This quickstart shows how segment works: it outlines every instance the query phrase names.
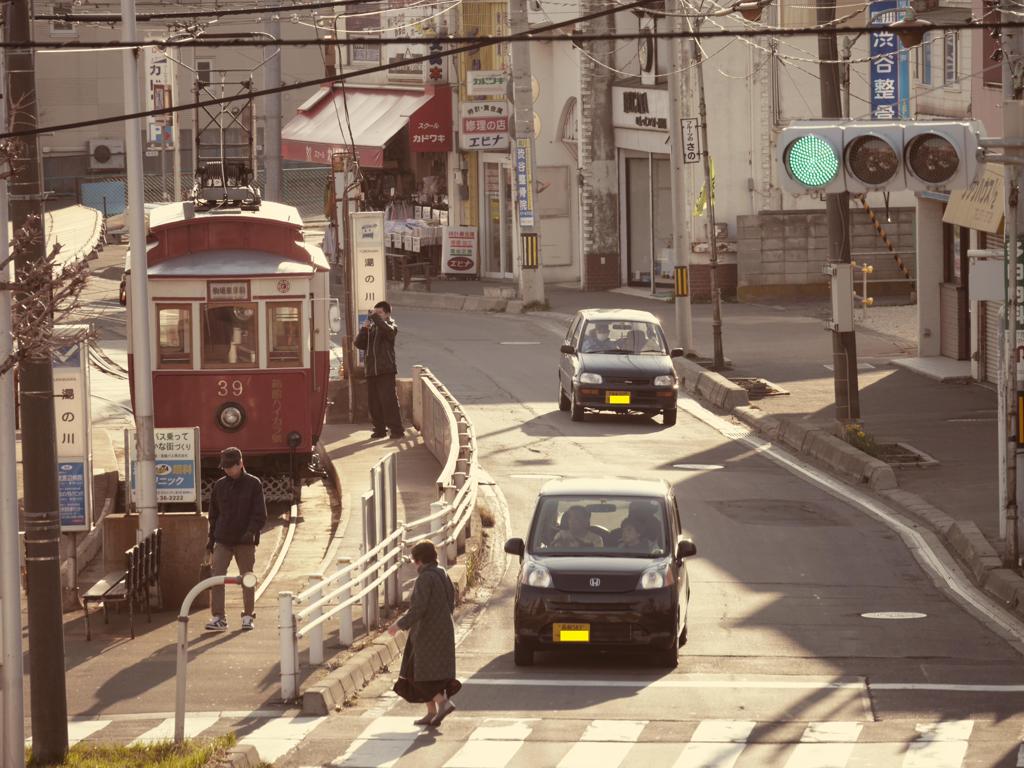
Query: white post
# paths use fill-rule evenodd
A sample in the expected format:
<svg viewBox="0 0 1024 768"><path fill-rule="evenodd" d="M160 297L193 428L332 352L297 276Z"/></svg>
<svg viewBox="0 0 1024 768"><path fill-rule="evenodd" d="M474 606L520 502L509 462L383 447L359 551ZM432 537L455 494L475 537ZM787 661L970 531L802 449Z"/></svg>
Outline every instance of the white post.
<svg viewBox="0 0 1024 768"><path fill-rule="evenodd" d="M0 765L22 768L24 764L23 654L21 624L21 597L16 451L14 369L0 376L0 458L0 522L0 673L0 700L3 720L0 724ZM0 287L0 365L14 353L12 330L12 293L7 287L13 280L13 262L0 269L0 282L8 284ZM8 223L8 188L6 177L0 173L0 259L6 260L9 254ZM0 125L7 126L7 107L8 94L4 56L0 55Z"/></svg>
<svg viewBox="0 0 1024 768"><path fill-rule="evenodd" d="M309 664L321 665L324 661L324 625L320 624L309 631ZM324 576L315 573L308 576L309 586L313 586L322 582ZM322 607L317 607L309 616L310 622L322 616ZM320 601L323 597L323 588L321 587L314 595L315 601Z"/></svg>
<svg viewBox="0 0 1024 768"><path fill-rule="evenodd" d="M351 647L354 641L354 636L352 614L352 607L348 606L339 612L339 642L341 646L346 648ZM351 588L346 588L340 592L339 599L342 603L351 598ZM344 557L340 557L337 564L339 569L346 567L351 563L350 558ZM346 579L349 581L358 574L351 571Z"/></svg>
<svg viewBox="0 0 1024 768"><path fill-rule="evenodd" d="M446 529L447 518L443 516L431 520L430 526L431 534L431 538L435 544L438 556L438 562L441 567L447 568L447 547L444 543L444 540L447 535L447 527ZM444 502L440 501L431 502L430 509L430 514L434 515L446 509L450 509Z"/></svg>
<svg viewBox="0 0 1024 768"><path fill-rule="evenodd" d="M281 699L286 702L295 699L297 695L297 645L293 607L293 592L279 592L280 654Z"/></svg>
<svg viewBox="0 0 1024 768"><path fill-rule="evenodd" d="M140 539L152 533L158 525L157 511L155 465L154 419L149 311L148 280L143 179L142 122L137 118L125 121L125 138L128 200L128 224L130 244L131 298L131 346L133 357L134 409L137 445L136 481ZM124 50L123 57L125 97L125 109L127 113L141 112L139 48ZM121 0L122 26L122 41L138 40L134 0Z"/></svg>
<svg viewBox="0 0 1024 768"><path fill-rule="evenodd" d="M389 502L389 531L394 532L398 527L397 496L398 488L396 454L392 453L389 458L389 471L388 476L390 485L388 494ZM390 578L391 583L392 607L396 607L400 604L402 599L399 568ZM400 564L402 556L402 541L396 542L395 554L391 566Z"/></svg>

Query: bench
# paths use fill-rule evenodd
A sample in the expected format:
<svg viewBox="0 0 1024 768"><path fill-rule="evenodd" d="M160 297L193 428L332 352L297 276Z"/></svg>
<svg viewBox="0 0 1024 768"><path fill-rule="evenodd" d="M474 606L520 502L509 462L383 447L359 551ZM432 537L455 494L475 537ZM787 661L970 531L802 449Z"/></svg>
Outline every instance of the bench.
<svg viewBox="0 0 1024 768"><path fill-rule="evenodd" d="M102 603L105 623L109 623L107 604L117 602L128 603L131 639L134 639L134 615L136 604L145 604L148 622L151 622L150 587L156 587L159 596L159 584L162 530L156 529L141 541L124 552L125 564L124 569L109 572L82 595L87 640L91 640L89 603Z"/></svg>
<svg viewBox="0 0 1024 768"><path fill-rule="evenodd" d="M394 253L386 253L390 279L401 279L404 290L408 290L411 283L414 279L418 282L423 282L428 293L431 289L431 280L436 271L431 260L414 255Z"/></svg>

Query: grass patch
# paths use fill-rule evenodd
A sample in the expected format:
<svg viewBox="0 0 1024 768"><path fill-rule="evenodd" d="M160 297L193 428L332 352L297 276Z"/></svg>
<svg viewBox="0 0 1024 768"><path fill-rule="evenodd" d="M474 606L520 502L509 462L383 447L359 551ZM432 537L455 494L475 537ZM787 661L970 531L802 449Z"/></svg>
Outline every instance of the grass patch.
<svg viewBox="0 0 1024 768"><path fill-rule="evenodd" d="M234 734L229 734L213 740L186 740L181 746L169 741L130 746L109 744L78 744L71 748L65 761L57 764L37 762L28 749L26 753L28 766L35 768L46 765L62 768L206 768L224 756L236 741Z"/></svg>
<svg viewBox="0 0 1024 768"><path fill-rule="evenodd" d="M873 457L877 458L881 455L881 450L875 438L869 433L864 430L863 425L856 423L845 424L843 437L848 443L859 450Z"/></svg>

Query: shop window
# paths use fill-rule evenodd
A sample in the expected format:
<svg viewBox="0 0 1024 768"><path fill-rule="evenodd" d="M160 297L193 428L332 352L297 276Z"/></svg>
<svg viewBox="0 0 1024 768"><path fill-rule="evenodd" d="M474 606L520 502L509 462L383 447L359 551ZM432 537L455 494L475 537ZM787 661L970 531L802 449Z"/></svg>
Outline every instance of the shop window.
<svg viewBox="0 0 1024 768"><path fill-rule="evenodd" d="M944 35L944 85L948 87L957 85L959 84L958 61L958 34L956 30L951 31L946 31Z"/></svg>
<svg viewBox="0 0 1024 768"><path fill-rule="evenodd" d="M78 30L74 22L59 20L51 20L49 24L50 35L58 37L78 37ZM71 3L55 3L52 8L53 15L70 14L76 10Z"/></svg>
<svg viewBox="0 0 1024 768"><path fill-rule="evenodd" d="M235 304L203 304L202 317L203 368L231 367L254 368L258 366L258 342L256 305L252 303L239 303Z"/></svg>
<svg viewBox="0 0 1024 768"><path fill-rule="evenodd" d="M192 367L191 308L187 305L157 305L157 320L159 340L158 349L158 367Z"/></svg>
<svg viewBox="0 0 1024 768"><path fill-rule="evenodd" d="M301 303L273 303L268 306L268 365L272 367L299 366L302 362L302 336Z"/></svg>
<svg viewBox="0 0 1024 768"><path fill-rule="evenodd" d="M921 70L920 75L920 82L924 85L932 85L932 41L929 34L925 33L922 44L919 47L919 53Z"/></svg>

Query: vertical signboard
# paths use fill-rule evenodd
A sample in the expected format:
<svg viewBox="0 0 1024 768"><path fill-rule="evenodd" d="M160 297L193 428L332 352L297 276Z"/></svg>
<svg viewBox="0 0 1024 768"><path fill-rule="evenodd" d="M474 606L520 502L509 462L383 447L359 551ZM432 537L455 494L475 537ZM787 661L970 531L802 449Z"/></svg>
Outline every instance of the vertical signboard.
<svg viewBox="0 0 1024 768"><path fill-rule="evenodd" d="M89 531L91 526L92 486L88 373L88 343L76 340L57 348L53 354L53 376L58 472L59 511L62 532ZM79 336L88 329L85 325L58 326L56 333L59 339L61 334Z"/></svg>
<svg viewBox="0 0 1024 768"><path fill-rule="evenodd" d="M904 48L895 32L885 29L870 33L870 99L872 119L888 120L910 116L909 57L909 52ZM871 26L886 27L904 17L903 9L909 7L909 0L876 0L869 5Z"/></svg>
<svg viewBox="0 0 1024 768"><path fill-rule="evenodd" d="M532 164L530 154L530 140L521 138L516 140L515 153L515 167L519 226L523 228L531 228L535 226L533 185L532 180Z"/></svg>
<svg viewBox="0 0 1024 768"><path fill-rule="evenodd" d="M367 318L369 311L378 302L386 299L386 276L384 248L384 215L382 211L350 212L350 233L352 248L352 256L350 270L352 281L352 310L356 317L350 319L353 328L359 329ZM359 350L359 363L363 363L364 353Z"/></svg>
<svg viewBox="0 0 1024 768"><path fill-rule="evenodd" d="M702 157L699 132L699 124L697 118L681 118L682 127L683 147L683 160L684 164L694 164L699 162Z"/></svg>
<svg viewBox="0 0 1024 768"><path fill-rule="evenodd" d="M199 465L200 447L198 427L154 428L155 452L155 468L158 503L195 503L198 507L200 498ZM137 460L135 431L128 429L125 434L130 494L132 502L136 502L136 464Z"/></svg>
<svg viewBox="0 0 1024 768"><path fill-rule="evenodd" d="M172 103L170 62L164 53L154 46L147 46L143 49L146 81L145 94L145 109L148 111L170 107ZM146 116L146 131L147 143L153 147L172 148L173 142L172 123L173 119L171 113Z"/></svg>
<svg viewBox="0 0 1024 768"><path fill-rule="evenodd" d="M441 270L443 274L475 275L478 271L477 240L478 236L477 228L469 226L461 227L454 227L446 226L443 231L443 241Z"/></svg>

